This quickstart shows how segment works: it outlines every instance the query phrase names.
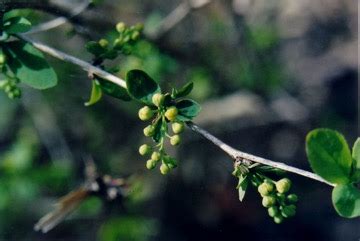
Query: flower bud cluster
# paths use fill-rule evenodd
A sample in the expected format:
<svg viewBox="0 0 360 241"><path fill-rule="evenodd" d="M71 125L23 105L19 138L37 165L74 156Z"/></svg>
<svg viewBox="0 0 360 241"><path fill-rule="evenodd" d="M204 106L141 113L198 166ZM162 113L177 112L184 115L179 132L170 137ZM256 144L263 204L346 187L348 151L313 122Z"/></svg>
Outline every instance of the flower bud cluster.
<svg viewBox="0 0 360 241"><path fill-rule="evenodd" d="M263 183L258 186L258 191L262 197L262 205L269 210L268 211L269 216L273 218L275 223L283 223L284 218L288 218L294 216L296 212L296 206L294 205L298 199L296 194L290 194L286 195L289 191L291 187L291 181L287 178L283 178L276 182L269 179L264 179Z"/></svg>

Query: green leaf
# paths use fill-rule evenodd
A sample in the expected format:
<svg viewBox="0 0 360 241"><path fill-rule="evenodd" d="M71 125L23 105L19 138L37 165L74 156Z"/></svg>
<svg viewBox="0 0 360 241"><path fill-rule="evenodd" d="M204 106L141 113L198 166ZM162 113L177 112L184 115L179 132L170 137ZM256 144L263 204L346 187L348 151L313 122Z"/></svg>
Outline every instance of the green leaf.
<svg viewBox="0 0 360 241"><path fill-rule="evenodd" d="M57 83L57 78L56 74L51 66L47 62L42 53L31 45L31 44L21 40L6 43L5 48L7 55L8 59L7 63L10 68L14 73L19 80L24 83L34 88L39 89L46 89L55 86Z"/></svg>
<svg viewBox="0 0 360 241"><path fill-rule="evenodd" d="M352 174L352 179L353 181L358 182L360 181L360 137L359 139L358 137L353 146L352 152L353 162L352 169L353 167Z"/></svg>
<svg viewBox="0 0 360 241"><path fill-rule="evenodd" d="M239 180L237 187L237 188L239 192L239 200L242 202L245 196L247 188L249 183L249 179L248 175L240 175Z"/></svg>
<svg viewBox="0 0 360 241"><path fill-rule="evenodd" d="M5 21L3 26L5 31L9 34L12 34L26 32L31 29L31 22L25 18L23 17L14 17L10 18Z"/></svg>
<svg viewBox="0 0 360 241"><path fill-rule="evenodd" d="M339 133L333 130L327 129L317 129L312 131L307 135L306 140L306 150L309 161L312 168L315 172L326 180L332 183L340 184L344 184L349 182L350 175L351 171L352 159L349 148L344 137Z"/></svg>
<svg viewBox="0 0 360 241"><path fill-rule="evenodd" d="M86 43L85 47L87 50L89 52L96 56L100 56L100 55L105 53L106 51L107 53L107 49L101 46L98 42L94 41L90 41Z"/></svg>
<svg viewBox="0 0 360 241"><path fill-rule="evenodd" d="M163 123L162 118L159 118L154 125L155 125L155 129L154 134L152 137L155 142L158 143L161 139L163 135Z"/></svg>
<svg viewBox="0 0 360 241"><path fill-rule="evenodd" d="M131 98L128 94L127 90L124 88L116 84L99 77L96 77L97 81L99 82L100 86L104 93L115 98L120 99L126 101L130 101L131 99Z"/></svg>
<svg viewBox="0 0 360 241"><path fill-rule="evenodd" d="M199 114L199 113L201 109L200 105L196 102L192 100L188 99L184 99L186 100L182 100L176 103L176 106L178 110L178 114L177 119L180 121L190 121Z"/></svg>
<svg viewBox="0 0 360 241"><path fill-rule="evenodd" d="M97 80L93 80L92 82L92 86L91 95L89 101L85 103L85 106L89 106L94 104L98 102L101 99L102 95L102 90L98 81Z"/></svg>
<svg viewBox="0 0 360 241"><path fill-rule="evenodd" d="M143 71L141 70L131 70L127 73L126 80L127 88L128 92L131 97L148 105L153 105L151 100L152 96L156 93L160 93L161 91L159 85L149 76Z"/></svg>
<svg viewBox="0 0 360 241"><path fill-rule="evenodd" d="M192 91L193 87L193 82L188 82L188 83L184 85L181 89L178 90L174 89L172 94L173 98L180 98L186 96Z"/></svg>
<svg viewBox="0 0 360 241"><path fill-rule="evenodd" d="M360 215L360 190L357 188L352 184L345 184L343 185L337 185L333 190L332 195L332 199L335 210L337 211L339 215L343 217L350 218L359 217Z"/></svg>

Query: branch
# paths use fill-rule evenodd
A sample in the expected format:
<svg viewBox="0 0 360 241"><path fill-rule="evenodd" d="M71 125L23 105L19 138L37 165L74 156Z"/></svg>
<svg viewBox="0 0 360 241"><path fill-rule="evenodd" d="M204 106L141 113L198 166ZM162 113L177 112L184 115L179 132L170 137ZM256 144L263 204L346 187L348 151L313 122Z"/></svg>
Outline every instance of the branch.
<svg viewBox="0 0 360 241"><path fill-rule="evenodd" d="M258 163L276 168L303 176L332 186L334 186L334 184L328 182L319 176L313 173L278 162L276 162L240 151L228 145L202 128L191 122L189 122L188 125L193 131L201 135L213 143L229 155L232 159L237 160L246 160L252 162ZM80 66L84 70L99 76L124 88L126 88L126 82L122 79L109 73L86 62L73 56L69 55L65 53L48 46L42 43L31 39L20 34L20 38L33 44L34 47L49 55L69 63Z"/></svg>
<svg viewBox="0 0 360 241"><path fill-rule="evenodd" d="M148 37L153 40L156 40L160 39L175 26L183 20L192 10L200 8L210 3L212 1L210 0L184 0L181 4L176 7L171 13L162 20L156 29L152 32L148 33Z"/></svg>
<svg viewBox="0 0 360 241"><path fill-rule="evenodd" d="M68 17L58 17L54 19L44 23L38 25L32 28L30 31L26 32L26 34L34 34L40 32L47 31L51 29L56 28L68 22L75 17L79 15L88 8L91 4L91 2L87 0L85 0L84 3L81 4L77 7L70 11L70 13Z"/></svg>

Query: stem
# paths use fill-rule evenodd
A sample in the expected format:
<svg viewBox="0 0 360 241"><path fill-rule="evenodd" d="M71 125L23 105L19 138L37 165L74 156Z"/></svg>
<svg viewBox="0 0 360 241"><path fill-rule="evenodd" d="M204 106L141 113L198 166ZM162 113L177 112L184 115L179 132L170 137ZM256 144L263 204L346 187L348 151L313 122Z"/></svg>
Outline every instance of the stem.
<svg viewBox="0 0 360 241"><path fill-rule="evenodd" d="M335 185L325 180L319 176L311 172L307 171L278 162L276 162L240 151L228 145L222 141L205 130L198 126L192 122L187 122L187 125L195 132L201 135L213 143L229 155L232 159L237 160L244 160L250 162L254 162L269 166L300 175L332 186ZM42 43L31 39L22 35L19 35L19 39L20 38L28 42L32 43L34 47L54 57L59 59L79 66L86 71L91 72L99 76L124 88L126 88L126 82L122 79L109 73L86 62L73 56L69 55L65 53L48 46Z"/></svg>

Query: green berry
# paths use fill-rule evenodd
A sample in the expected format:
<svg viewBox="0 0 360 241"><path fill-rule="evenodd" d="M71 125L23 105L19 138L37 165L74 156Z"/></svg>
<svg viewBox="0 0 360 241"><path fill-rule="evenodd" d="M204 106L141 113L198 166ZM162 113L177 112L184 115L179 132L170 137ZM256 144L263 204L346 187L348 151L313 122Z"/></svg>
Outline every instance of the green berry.
<svg viewBox="0 0 360 241"><path fill-rule="evenodd" d="M146 106L145 106L139 110L138 115L141 120L146 121L150 119L154 116L154 112L152 111L150 107Z"/></svg>
<svg viewBox="0 0 360 241"><path fill-rule="evenodd" d="M270 207L274 205L276 203L276 199L272 196L264 196L262 200L262 205L265 207Z"/></svg>
<svg viewBox="0 0 360 241"><path fill-rule="evenodd" d="M99 42L98 42L101 47L106 48L108 47L109 43L106 39L100 39Z"/></svg>
<svg viewBox="0 0 360 241"><path fill-rule="evenodd" d="M155 161L159 161L161 157L161 154L158 152L153 152L151 156L151 160Z"/></svg>
<svg viewBox="0 0 360 241"><path fill-rule="evenodd" d="M139 39L140 35L141 34L137 31L136 31L132 33L131 38L131 39L135 41Z"/></svg>
<svg viewBox="0 0 360 241"><path fill-rule="evenodd" d="M117 22L116 29L119 33L122 33L126 28L126 27L125 23L121 22L119 22L118 24Z"/></svg>
<svg viewBox="0 0 360 241"><path fill-rule="evenodd" d="M160 172L164 175L166 175L170 170L170 169L167 165L163 163L164 164L161 164L160 168Z"/></svg>
<svg viewBox="0 0 360 241"><path fill-rule="evenodd" d="M286 218L288 218L294 216L296 213L296 206L294 205L288 205L290 206L285 206L282 208L281 215Z"/></svg>
<svg viewBox="0 0 360 241"><path fill-rule="evenodd" d="M275 217L278 213L279 211L277 207L273 206L268 208L268 213L270 217Z"/></svg>
<svg viewBox="0 0 360 241"><path fill-rule="evenodd" d="M274 218L274 222L277 224L278 224L282 223L284 218L280 215L276 215Z"/></svg>
<svg viewBox="0 0 360 241"><path fill-rule="evenodd" d="M172 124L172 129L175 134L179 134L179 133L183 132L183 131L185 127L183 123L184 122L175 122L173 123Z"/></svg>
<svg viewBox="0 0 360 241"><path fill-rule="evenodd" d="M146 168L150 170L155 168L156 164L156 162L150 159L150 161L149 159L146 163Z"/></svg>
<svg viewBox="0 0 360 241"><path fill-rule="evenodd" d="M152 98L152 102L155 106L159 107L162 106L163 103L165 98L163 94L159 93L157 93L153 95Z"/></svg>
<svg viewBox="0 0 360 241"><path fill-rule="evenodd" d="M288 201L292 203L296 203L298 200L298 196L295 194L289 194L287 197Z"/></svg>
<svg viewBox="0 0 360 241"><path fill-rule="evenodd" d="M279 193L284 193L288 192L291 186L291 182L288 178L284 178L276 182L276 188Z"/></svg>
<svg viewBox="0 0 360 241"><path fill-rule="evenodd" d="M150 125L146 127L145 127L143 131L145 136L150 137L154 135L155 131L155 127L151 125Z"/></svg>
<svg viewBox="0 0 360 241"><path fill-rule="evenodd" d="M176 118L178 114L178 111L176 107L175 106L171 106L173 107L170 107L166 110L165 115L166 118L170 121L174 121Z"/></svg>
<svg viewBox="0 0 360 241"><path fill-rule="evenodd" d="M258 186L258 191L261 195L262 196L266 196L270 194L274 189L274 185L272 183L264 182Z"/></svg>
<svg viewBox="0 0 360 241"><path fill-rule="evenodd" d="M145 155L149 153L150 153L151 149L152 149L149 145L145 144L144 144L139 147L139 151L140 155L144 156Z"/></svg>
<svg viewBox="0 0 360 241"><path fill-rule="evenodd" d="M181 137L179 135L175 135L171 137L170 140L170 144L174 146L179 145L181 141Z"/></svg>

